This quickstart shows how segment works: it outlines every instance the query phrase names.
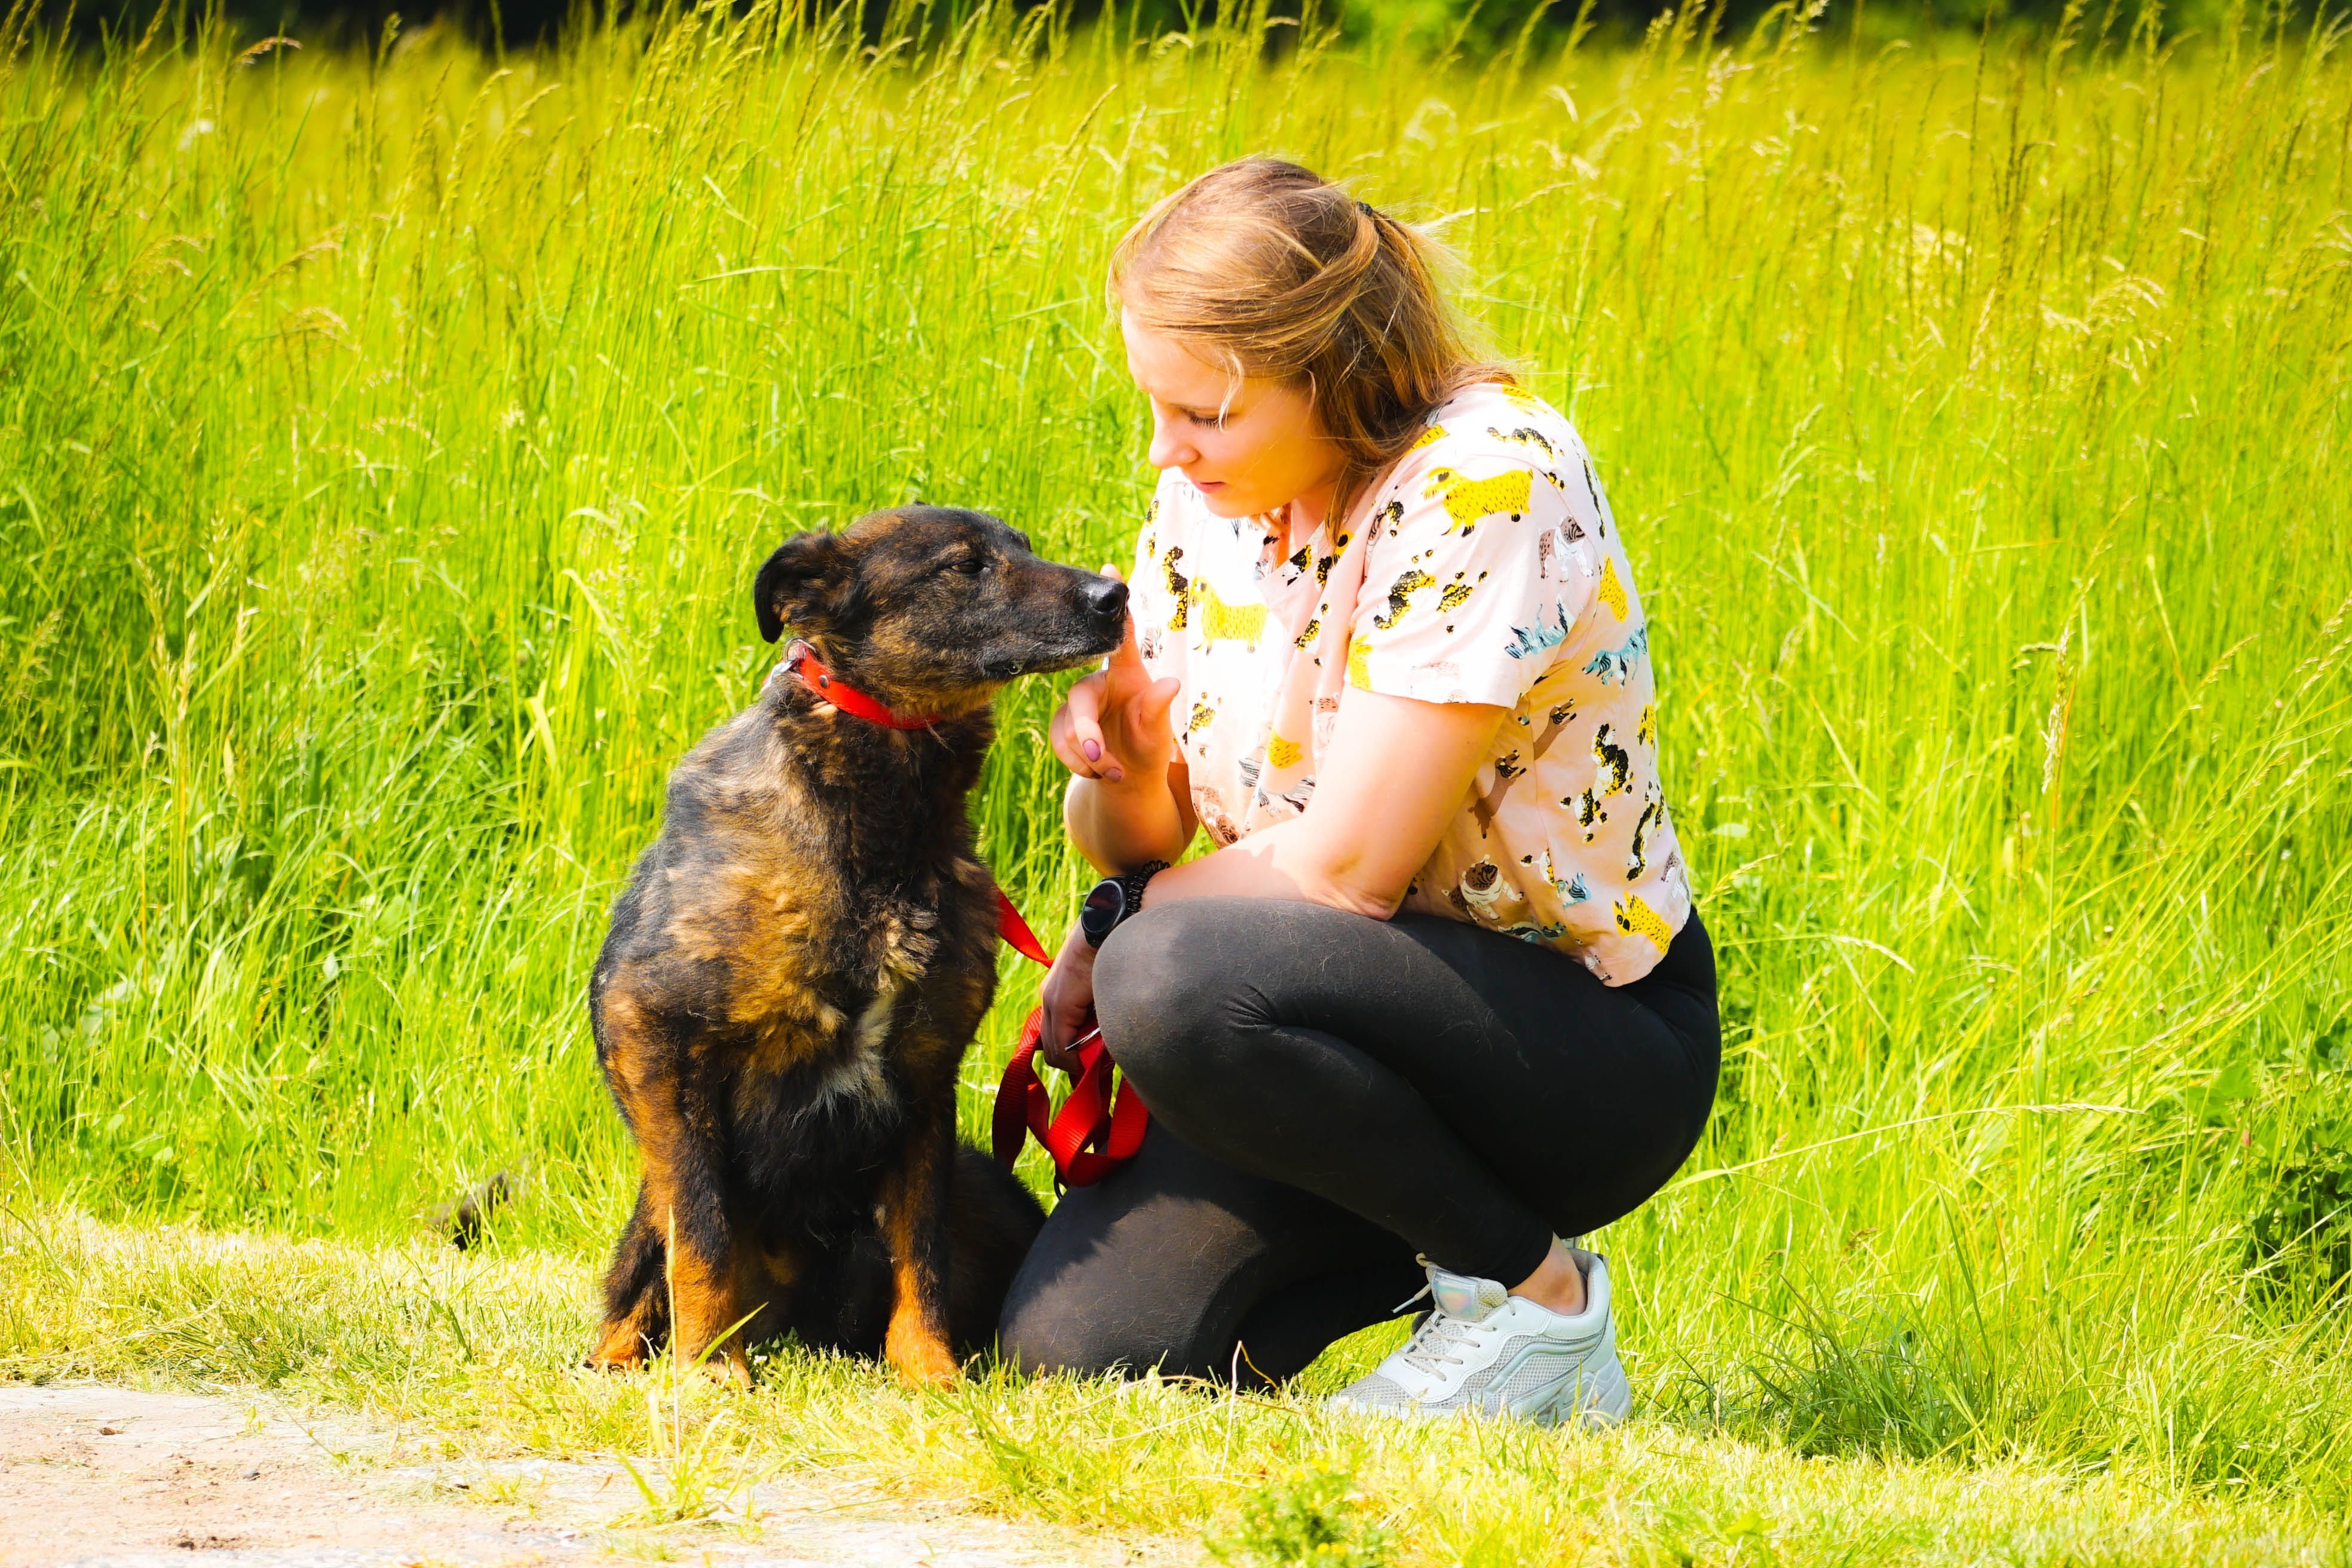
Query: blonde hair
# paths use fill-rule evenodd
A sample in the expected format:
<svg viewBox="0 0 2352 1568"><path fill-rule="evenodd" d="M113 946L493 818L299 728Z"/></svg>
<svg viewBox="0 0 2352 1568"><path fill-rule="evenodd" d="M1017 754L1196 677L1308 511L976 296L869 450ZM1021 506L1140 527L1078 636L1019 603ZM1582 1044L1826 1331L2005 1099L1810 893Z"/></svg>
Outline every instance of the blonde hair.
<svg viewBox="0 0 2352 1568"><path fill-rule="evenodd" d="M1412 447L1434 408L1469 384L1514 380L1507 367L1478 359L1440 288L1439 274L1453 268L1452 253L1422 230L1378 210L1297 163L1254 156L1213 168L1152 206L1118 243L1109 272L1109 300L1141 326L1181 339L1213 363L1304 388L1323 429L1340 450L1344 463L1332 510L1334 526L1362 489Z"/></svg>

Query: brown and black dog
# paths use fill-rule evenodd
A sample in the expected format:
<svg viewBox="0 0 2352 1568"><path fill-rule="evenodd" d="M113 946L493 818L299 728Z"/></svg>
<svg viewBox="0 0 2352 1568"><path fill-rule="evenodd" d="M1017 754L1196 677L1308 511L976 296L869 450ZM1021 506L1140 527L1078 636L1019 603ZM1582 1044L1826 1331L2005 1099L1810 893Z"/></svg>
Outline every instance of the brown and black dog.
<svg viewBox="0 0 2352 1568"><path fill-rule="evenodd" d="M1044 1216L1026 1189L954 1134L957 1069L994 992L998 905L965 805L993 734L991 697L1015 677L1077 666L1118 646L1127 613L1123 584L1039 559L1024 535L985 513L915 506L789 540L759 570L753 594L761 636L773 643L788 623L839 681L902 713L943 716L933 728L898 731L845 713L780 668L751 708L707 735L670 775L662 833L632 871L592 976L591 1009L600 1064L642 1157L639 1195L605 1279L606 1316L592 1364L631 1366L672 1336L681 1352L748 1382L744 1342L792 1330L811 1344L887 1357L919 1382L952 1379L962 1351L988 1344L1006 1287Z"/></svg>

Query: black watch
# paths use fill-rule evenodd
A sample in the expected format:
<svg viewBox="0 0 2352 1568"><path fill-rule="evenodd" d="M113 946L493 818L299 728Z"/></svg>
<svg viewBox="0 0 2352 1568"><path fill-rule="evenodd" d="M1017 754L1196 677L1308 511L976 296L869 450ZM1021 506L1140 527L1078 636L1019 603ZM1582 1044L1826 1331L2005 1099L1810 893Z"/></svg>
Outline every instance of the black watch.
<svg viewBox="0 0 2352 1568"><path fill-rule="evenodd" d="M1102 879L1086 896L1078 922L1089 946L1097 949L1117 926L1140 910L1146 884L1154 874L1168 868L1167 861L1151 861L1131 872Z"/></svg>

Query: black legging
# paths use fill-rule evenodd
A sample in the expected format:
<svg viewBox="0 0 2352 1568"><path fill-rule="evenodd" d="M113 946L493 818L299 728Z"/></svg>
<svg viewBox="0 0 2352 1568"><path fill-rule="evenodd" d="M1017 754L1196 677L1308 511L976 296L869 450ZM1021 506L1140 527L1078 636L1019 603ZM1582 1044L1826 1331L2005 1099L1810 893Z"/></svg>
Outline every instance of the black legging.
<svg viewBox="0 0 2352 1568"><path fill-rule="evenodd" d="M1011 1288L1002 1326L1006 1354L1031 1370L1145 1370L1255 1384L1293 1376L1335 1339L1386 1318L1423 1283L1415 1252L1452 1270L1514 1284L1536 1270L1555 1235L1583 1234L1626 1214L1661 1187L1696 1144L1713 1100L1720 1056L1712 948L1696 913L1649 976L1612 989L1561 952L1447 919L1411 916L1386 922L1298 902L1230 898L1190 900L1146 911L1113 932L1097 960L1095 997L1106 1040L1152 1111L1151 1128L1135 1162L1097 1184L1065 1194Z"/></svg>

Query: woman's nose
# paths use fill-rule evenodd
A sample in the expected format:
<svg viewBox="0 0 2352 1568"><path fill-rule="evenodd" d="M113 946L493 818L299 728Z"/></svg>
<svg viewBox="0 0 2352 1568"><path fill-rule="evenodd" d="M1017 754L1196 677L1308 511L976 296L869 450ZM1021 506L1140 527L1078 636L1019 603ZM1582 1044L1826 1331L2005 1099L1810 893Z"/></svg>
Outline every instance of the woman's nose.
<svg viewBox="0 0 2352 1568"><path fill-rule="evenodd" d="M1148 459L1155 468L1163 470L1197 461L1198 455L1190 443L1181 439L1172 422L1154 413L1153 427Z"/></svg>

